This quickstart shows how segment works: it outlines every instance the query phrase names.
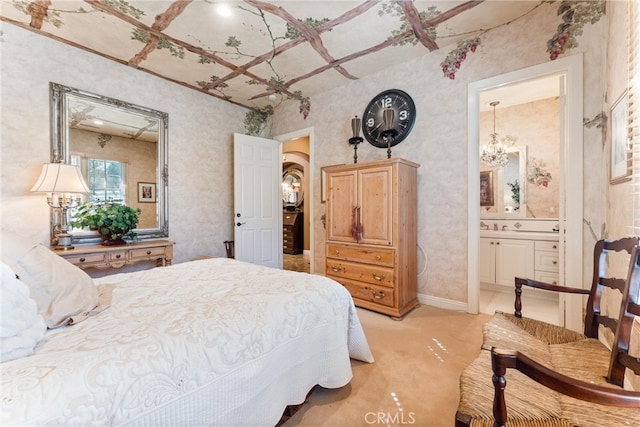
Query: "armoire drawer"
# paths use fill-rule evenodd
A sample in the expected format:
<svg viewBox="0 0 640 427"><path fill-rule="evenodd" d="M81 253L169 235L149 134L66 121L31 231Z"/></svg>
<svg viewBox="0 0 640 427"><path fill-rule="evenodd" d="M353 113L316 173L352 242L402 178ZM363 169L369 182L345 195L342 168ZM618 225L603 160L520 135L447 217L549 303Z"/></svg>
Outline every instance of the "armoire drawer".
<svg viewBox="0 0 640 427"><path fill-rule="evenodd" d="M395 272L393 269L373 265L356 263L345 261L340 261L332 259L326 259L326 274L345 278L356 281L369 283L381 286L393 287L395 282L394 278Z"/></svg>
<svg viewBox="0 0 640 427"><path fill-rule="evenodd" d="M330 277L342 284L349 292L354 299L354 303L358 306L358 300L361 300L375 303L390 307L394 307L394 290L390 288L368 284L355 282L337 277Z"/></svg>
<svg viewBox="0 0 640 427"><path fill-rule="evenodd" d="M373 248L365 246L353 246L329 243L326 247L326 256L329 258L360 262L390 267L394 267L395 253L395 249L377 248Z"/></svg>

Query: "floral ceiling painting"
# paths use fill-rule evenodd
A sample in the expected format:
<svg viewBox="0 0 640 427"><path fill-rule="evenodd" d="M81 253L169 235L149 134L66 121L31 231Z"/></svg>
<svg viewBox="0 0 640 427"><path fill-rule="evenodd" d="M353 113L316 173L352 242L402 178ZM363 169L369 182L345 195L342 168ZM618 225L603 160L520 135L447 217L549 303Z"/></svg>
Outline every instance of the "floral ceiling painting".
<svg viewBox="0 0 640 427"><path fill-rule="evenodd" d="M361 1L341 0L328 1L190 0L33 0L1 0L0 20L18 26L218 98L250 109L247 126L264 119L282 102L296 102L305 119L312 110L311 99L315 95L388 67L440 50L448 52L441 65L444 79L455 79L457 73L462 72L465 59L482 47L482 36L493 29L513 23L540 7L552 7L558 9L558 33L549 35L547 50L553 60L575 44L583 25L597 21L604 12L604 1L507 1L485 0L464 1L378 0Z"/></svg>

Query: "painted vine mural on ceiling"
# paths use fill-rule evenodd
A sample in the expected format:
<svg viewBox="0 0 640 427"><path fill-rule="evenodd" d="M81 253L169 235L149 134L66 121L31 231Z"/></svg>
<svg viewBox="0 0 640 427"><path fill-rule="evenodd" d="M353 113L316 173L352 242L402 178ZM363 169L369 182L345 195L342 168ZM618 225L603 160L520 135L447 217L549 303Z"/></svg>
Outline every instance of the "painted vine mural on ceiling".
<svg viewBox="0 0 640 427"><path fill-rule="evenodd" d="M153 9L146 3L135 3L124 0L90 0L53 4L47 0L12 0L13 6L31 20L27 23L17 23L43 32L43 22L59 28L65 25L65 19L75 14L74 25L82 25L76 15L89 14L118 20L128 26L130 40L140 43L141 49L132 57L117 58L121 63L147 71L145 60L152 64L154 50L164 50L180 63L165 67L151 66L153 73L223 100L248 108L244 123L247 133L257 135L265 131L274 112L282 103L291 101L299 103L299 113L306 119L311 112L311 97L294 88L299 82L327 72L336 80L332 87L337 87L344 78L352 80L361 78L349 72L349 63L385 49L424 45L426 54L446 46L452 46L440 65L444 78L454 80L467 58L481 48L487 33L520 20L542 6L556 4L559 23L555 34L550 35L546 48L552 61L576 46L585 25L597 23L605 13L605 0L590 0L572 1L542 0L523 6L516 1L504 4L518 7L506 18L498 19L480 29L472 18L465 26L456 27L451 18L469 15L482 1L469 1L447 6L441 10L433 4L420 11L414 1L380 0L363 1L331 18L318 11L314 14L312 1L305 10L306 17L295 17L286 3L273 4L260 0L245 0L228 4L236 13L237 23L225 31L211 22L209 40L199 40L195 30L188 30L180 39L167 29L174 21L183 19L183 12L189 7L221 4L215 0L191 1L168 1ZM332 31L342 24L352 26L370 10L375 10L380 19L391 19L393 29L376 44L361 46L340 59L332 56L321 35ZM304 43L325 64L292 77L294 72L278 60L293 48ZM204 78L171 76L169 72L194 65L205 70ZM267 43L266 51L260 54L250 51L256 36ZM243 85L255 86L259 91L236 90ZM151 9L156 16L152 24L147 19ZM219 47L208 46L224 41ZM55 38L57 33L46 28ZM199 13L210 12L201 7ZM253 71L259 67L263 74ZM197 61L189 61L195 55Z"/></svg>

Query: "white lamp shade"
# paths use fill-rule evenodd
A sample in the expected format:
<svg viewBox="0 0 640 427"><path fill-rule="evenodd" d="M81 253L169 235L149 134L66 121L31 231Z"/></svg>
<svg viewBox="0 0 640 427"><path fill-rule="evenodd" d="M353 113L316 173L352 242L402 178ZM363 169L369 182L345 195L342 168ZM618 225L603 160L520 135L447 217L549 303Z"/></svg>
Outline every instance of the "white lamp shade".
<svg viewBox="0 0 640 427"><path fill-rule="evenodd" d="M80 168L76 166L63 163L49 163L44 164L39 178L31 190L33 192L56 193L90 193L90 190L82 175Z"/></svg>

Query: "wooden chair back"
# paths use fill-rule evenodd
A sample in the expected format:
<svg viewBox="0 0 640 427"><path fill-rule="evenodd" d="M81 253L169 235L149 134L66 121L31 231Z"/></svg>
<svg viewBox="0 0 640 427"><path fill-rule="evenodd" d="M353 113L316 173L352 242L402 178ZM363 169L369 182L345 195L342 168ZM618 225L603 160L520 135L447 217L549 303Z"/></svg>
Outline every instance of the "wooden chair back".
<svg viewBox="0 0 640 427"><path fill-rule="evenodd" d="M625 369L629 369L635 373L635 375L640 375L640 354L634 355L629 355L629 345L633 330L633 325L636 316L640 317L640 250L636 247L632 253L627 282L626 286L623 292L623 298L614 342L612 349L609 372L607 381L618 386L622 387L624 381Z"/></svg>
<svg viewBox="0 0 640 427"><path fill-rule="evenodd" d="M607 267L608 257L611 252L625 252L630 255L634 247L638 245L639 241L638 237L627 237L612 241L606 239L597 241L594 248L593 275L592 283L586 307L584 333L587 337L598 338L598 329L600 324L608 328L615 334L617 329L617 318L607 316L601 313L601 308L602 296L605 288L615 289L624 295L623 293L626 281L625 278L612 277L607 275Z"/></svg>
<svg viewBox="0 0 640 427"><path fill-rule="evenodd" d="M627 278L623 283L621 291L623 295L611 356L607 381L621 388L614 388L583 381L561 374L517 351L492 348L492 365L494 390L493 413L495 426L506 427L507 417L507 409L505 397L505 389L507 385L506 372L509 368L516 369L537 382L560 393L582 400L602 405L633 409L640 408L640 392L622 389L625 371L627 367L640 376L640 355L632 355L628 354L635 316L640 316L640 246L634 245L631 250L631 256ZM603 242L602 250L625 250L620 248L629 242L625 241L608 249L608 242ZM598 302L599 295L595 294L594 301ZM616 289L618 280L614 280Z"/></svg>

